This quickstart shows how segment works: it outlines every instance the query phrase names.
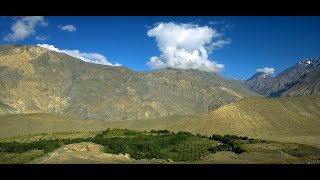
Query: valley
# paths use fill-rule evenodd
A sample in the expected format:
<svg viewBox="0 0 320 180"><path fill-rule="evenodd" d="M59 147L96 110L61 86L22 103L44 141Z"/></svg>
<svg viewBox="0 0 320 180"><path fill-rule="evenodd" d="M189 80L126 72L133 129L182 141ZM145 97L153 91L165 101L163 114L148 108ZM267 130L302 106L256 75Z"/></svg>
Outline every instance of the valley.
<svg viewBox="0 0 320 180"><path fill-rule="evenodd" d="M284 143L231 135L222 136L218 135L207 136L193 135L187 132L180 132L176 133L165 130L139 131L124 129L108 129L90 137L74 138L60 136L60 139L41 139L36 141L24 142L9 141L0 143L1 148L0 157L0 163L20 163L43 164L100 164L104 163L111 164L172 164L217 163L244 164L248 163L252 164L259 163L319 163L320 149L312 146L294 143Z"/></svg>
<svg viewBox="0 0 320 180"><path fill-rule="evenodd" d="M36 46L0 45L0 163L29 163L33 164L86 163L164 164L171 163L185 164L222 163L254 163L319 163L320 155L320 133L319 58L301 60L294 66L285 70L274 77L260 72L243 82L225 78L215 73L189 69L185 70L172 68L159 69L152 71L134 71L122 66L113 66L92 64L68 55Z"/></svg>

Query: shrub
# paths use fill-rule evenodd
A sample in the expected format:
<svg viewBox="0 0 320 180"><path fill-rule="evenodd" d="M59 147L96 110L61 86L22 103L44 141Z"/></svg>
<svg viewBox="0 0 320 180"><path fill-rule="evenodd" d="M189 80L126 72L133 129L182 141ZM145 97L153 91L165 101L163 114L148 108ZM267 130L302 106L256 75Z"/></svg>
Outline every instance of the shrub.
<svg viewBox="0 0 320 180"><path fill-rule="evenodd" d="M260 143L260 140L254 139L249 139L249 143L252 144Z"/></svg>
<svg viewBox="0 0 320 180"><path fill-rule="evenodd" d="M240 139L240 137L235 135L231 135L230 138L235 139Z"/></svg>
<svg viewBox="0 0 320 180"><path fill-rule="evenodd" d="M171 134L169 133L173 134L175 133L168 131L170 130L164 129L166 130L154 130L154 129L149 132L151 133L164 134Z"/></svg>
<svg viewBox="0 0 320 180"><path fill-rule="evenodd" d="M242 140L248 140L248 137L244 136L246 137L241 137Z"/></svg>
<svg viewBox="0 0 320 180"><path fill-rule="evenodd" d="M208 150L209 151L213 153L216 153L218 151L218 147L216 146L212 147L209 147Z"/></svg>
<svg viewBox="0 0 320 180"><path fill-rule="evenodd" d="M241 146L237 146L235 147L234 147L232 151L236 153L237 154L241 154L245 152L245 149Z"/></svg>
<svg viewBox="0 0 320 180"><path fill-rule="evenodd" d="M179 135L185 135L191 137L189 136L193 136L193 134L189 132L184 132L180 131L176 134Z"/></svg>
<svg viewBox="0 0 320 180"><path fill-rule="evenodd" d="M215 134L214 133L211 137L212 140L221 141L222 141L223 137L223 136ZM210 140L210 137L209 138Z"/></svg>

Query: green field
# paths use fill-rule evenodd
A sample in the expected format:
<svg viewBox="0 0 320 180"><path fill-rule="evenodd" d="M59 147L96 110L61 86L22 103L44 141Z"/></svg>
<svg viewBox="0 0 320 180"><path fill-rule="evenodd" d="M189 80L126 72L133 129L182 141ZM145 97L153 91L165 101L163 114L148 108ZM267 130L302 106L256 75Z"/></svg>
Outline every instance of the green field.
<svg viewBox="0 0 320 180"><path fill-rule="evenodd" d="M245 137L229 136L219 136L219 138L196 135L186 132L180 132L176 133L165 130L140 131L125 129L107 129L93 137L81 138L42 139L30 142L20 142L14 141L0 142L0 163L10 163L10 158L14 158L18 159L11 162L12 163L24 163L52 151L65 145L83 142L91 142L105 146L105 153L120 154L120 153L124 154L128 153L133 159L170 159L176 161L195 161L211 153L215 153L218 151L233 151L240 154L246 151L241 145L246 144L250 142L241 139ZM246 136L245 139L249 139Z"/></svg>
<svg viewBox="0 0 320 180"><path fill-rule="evenodd" d="M28 141L22 141L8 140L0 142L0 163L26 163L52 152L57 149L66 145L84 142L89 142L102 145L104 148L104 153L115 154L129 154L132 159L141 160L161 159L174 162L199 163L217 163L212 160L221 158L221 152L231 152L235 155L227 154L222 156L224 162L238 163L247 162L247 160L254 159L248 162L257 162L256 158L261 162L274 162L272 163L295 162L298 160L311 159L316 160L320 159L320 149L309 145L290 143L282 143L233 135L220 135L214 134L210 136L205 136L198 134L195 135L188 132L174 132L166 130L161 130L141 131L126 129L107 129L107 130L79 136L70 136L79 133L60 133L58 138L42 138L31 141L32 138L26 137ZM287 154L288 158L275 156L278 152ZM235 158L245 158L240 161ZM210 158L213 154L214 158ZM236 156L243 154L243 156Z"/></svg>

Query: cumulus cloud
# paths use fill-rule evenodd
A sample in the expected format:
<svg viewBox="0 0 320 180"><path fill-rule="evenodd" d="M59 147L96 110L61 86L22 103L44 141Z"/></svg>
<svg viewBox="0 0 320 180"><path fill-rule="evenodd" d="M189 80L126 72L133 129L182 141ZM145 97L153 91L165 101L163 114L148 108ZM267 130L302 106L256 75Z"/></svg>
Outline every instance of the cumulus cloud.
<svg viewBox="0 0 320 180"><path fill-rule="evenodd" d="M11 31L13 31L6 36L5 36L4 40L6 41L10 41L14 42L18 41L23 40L28 37L35 34L36 33L35 28L38 26L47 26L48 24L45 20L43 16L27 16L25 17L17 18L17 19L13 25L12 24Z"/></svg>
<svg viewBox="0 0 320 180"><path fill-rule="evenodd" d="M261 72L269 74L273 74L275 70L274 68L265 67L265 68L256 69L257 72Z"/></svg>
<svg viewBox="0 0 320 180"><path fill-rule="evenodd" d="M211 51L230 43L230 40L222 40L221 37L222 35L215 30L207 26L200 26L192 24L178 24L171 22L167 23L159 23L153 28L148 31L147 34L150 37L155 37L160 53L161 53L159 57L155 56L150 58L150 60L147 64L154 69L163 68L193 69L209 72L219 72L224 69L224 65L208 59L208 50L210 54ZM214 38L215 42L212 41Z"/></svg>
<svg viewBox="0 0 320 180"><path fill-rule="evenodd" d="M88 62L98 64L113 66L121 66L121 64L117 63L113 64L108 61L103 55L96 53L91 53L81 52L78 50L70 50L64 49L66 50L61 50L57 48L53 45L45 44L37 44L37 46L49 49L50 50L58 52L67 54L68 55L82 60Z"/></svg>
<svg viewBox="0 0 320 180"><path fill-rule="evenodd" d="M77 28L73 25L65 25L63 26L58 26L58 28L59 28L63 31L73 32L77 30Z"/></svg>

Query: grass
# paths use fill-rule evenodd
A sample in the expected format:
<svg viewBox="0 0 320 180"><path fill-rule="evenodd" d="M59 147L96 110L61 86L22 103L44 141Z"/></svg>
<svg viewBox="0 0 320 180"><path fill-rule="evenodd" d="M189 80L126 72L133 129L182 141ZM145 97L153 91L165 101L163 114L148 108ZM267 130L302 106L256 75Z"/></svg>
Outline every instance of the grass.
<svg viewBox="0 0 320 180"><path fill-rule="evenodd" d="M295 157L305 157L303 158L312 157L320 157L320 152L318 148L308 145L300 144L296 144L296 147L290 147L283 149L283 151Z"/></svg>
<svg viewBox="0 0 320 180"><path fill-rule="evenodd" d="M43 150L31 150L21 153L16 153L0 152L0 163L3 164L18 164L27 163L34 159L42 156L46 154L45 153Z"/></svg>
<svg viewBox="0 0 320 180"><path fill-rule="evenodd" d="M42 140L61 139L68 139L85 138L94 137L98 134L102 132L103 131L94 131L92 132L63 132L45 133L40 133L31 135L25 135L9 137L2 138L1 137L0 142L10 142L14 141L22 143L26 143L31 142Z"/></svg>
<svg viewBox="0 0 320 180"><path fill-rule="evenodd" d="M80 137L72 136L74 138L65 138L70 137L70 134L64 133L54 133L64 138L48 139L39 139L35 141L22 142L12 141L0 142L0 163L25 163L51 152L60 147L69 144L84 142L91 142L105 146L104 153L121 154L130 154L130 157L136 159L162 159L183 162L195 162L209 155L218 151L232 151L237 154L248 152L263 152L274 153L282 151L298 158L308 158L315 159L320 157L320 149L309 145L286 143L271 142L266 140L249 138L245 136L225 135L225 136L214 134L210 137L192 134L188 132L174 132L166 130L161 130L141 131L126 129L108 129L101 132L97 132L93 135Z"/></svg>
<svg viewBox="0 0 320 180"><path fill-rule="evenodd" d="M176 145L172 145L165 149L161 150L161 153L165 155L166 158L171 159L175 161L195 161L200 159L200 158L205 156L212 152L210 149L216 146L217 142L209 140L206 138L201 138L193 137L185 141L180 143Z"/></svg>

